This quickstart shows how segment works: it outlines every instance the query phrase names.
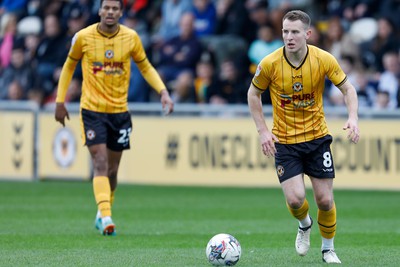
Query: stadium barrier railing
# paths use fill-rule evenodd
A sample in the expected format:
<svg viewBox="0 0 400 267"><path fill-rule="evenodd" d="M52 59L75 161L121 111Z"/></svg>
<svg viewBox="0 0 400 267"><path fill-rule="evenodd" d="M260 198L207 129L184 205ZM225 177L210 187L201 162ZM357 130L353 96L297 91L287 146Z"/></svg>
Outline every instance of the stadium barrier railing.
<svg viewBox="0 0 400 267"><path fill-rule="evenodd" d="M131 140L132 149L124 153L119 174L119 181L129 183L156 184L253 186L277 186L276 171L272 160L261 155L258 143L258 136L247 105L176 104L174 114L167 117L163 116L160 103L129 103L129 109L132 115L133 133ZM0 126L2 130L0 141L3 151L0 162L0 179L13 180L42 180L49 179L90 180L92 170L88 153L80 140L79 103L67 103L71 118L64 128L54 120L54 104L50 104L41 109L33 102L16 102L0 101ZM347 112L345 107L325 107L328 125L334 136L334 141L332 145L337 175L336 184L345 188L377 188L400 189L400 110L386 110L360 109L360 124L362 139L358 145L350 144L341 128L345 121ZM266 121L271 125L272 110L271 106L264 106Z"/></svg>

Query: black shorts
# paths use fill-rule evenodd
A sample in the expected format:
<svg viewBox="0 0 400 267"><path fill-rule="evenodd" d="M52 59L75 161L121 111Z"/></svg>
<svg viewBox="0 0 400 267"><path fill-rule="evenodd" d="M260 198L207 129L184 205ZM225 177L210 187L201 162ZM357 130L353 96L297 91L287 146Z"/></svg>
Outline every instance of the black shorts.
<svg viewBox="0 0 400 267"><path fill-rule="evenodd" d="M275 155L275 166L280 183L299 174L304 173L315 178L334 178L335 174L332 154L330 148L332 141L332 136L328 135L321 138L307 142L295 144L281 144L277 143L275 144L277 151Z"/></svg>
<svg viewBox="0 0 400 267"><path fill-rule="evenodd" d="M129 112L117 113L106 113L96 112L84 109L81 109L81 119L83 123L83 136L84 144L88 146L99 144L106 144L108 149L115 151L120 151L131 148L129 140L132 129L131 117Z"/></svg>

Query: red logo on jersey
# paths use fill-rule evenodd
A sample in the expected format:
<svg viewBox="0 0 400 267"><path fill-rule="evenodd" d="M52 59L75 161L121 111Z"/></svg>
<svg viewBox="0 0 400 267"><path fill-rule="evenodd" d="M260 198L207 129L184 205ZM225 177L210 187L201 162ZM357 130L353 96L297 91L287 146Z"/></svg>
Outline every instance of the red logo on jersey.
<svg viewBox="0 0 400 267"><path fill-rule="evenodd" d="M95 74L100 71L105 71L103 72L107 75L114 75L116 74L121 75L123 72L124 65L123 62L103 62L105 63L99 62L93 62L93 73Z"/></svg>
<svg viewBox="0 0 400 267"><path fill-rule="evenodd" d="M282 108L285 108L285 106L293 102L293 106L296 108L303 108L309 106L313 106L315 103L315 99L314 92L310 93L312 94L295 94L291 97L287 95L280 95L282 99L281 98L281 103L280 103Z"/></svg>

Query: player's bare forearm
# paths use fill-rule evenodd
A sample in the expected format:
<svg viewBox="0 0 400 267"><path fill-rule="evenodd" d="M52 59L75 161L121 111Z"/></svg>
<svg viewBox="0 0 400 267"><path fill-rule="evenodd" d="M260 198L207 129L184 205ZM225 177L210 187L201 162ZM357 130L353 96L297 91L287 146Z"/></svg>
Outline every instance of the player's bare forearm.
<svg viewBox="0 0 400 267"><path fill-rule="evenodd" d="M269 130L266 124L262 109L261 91L252 85L251 85L248 92L248 102L251 114L256 125L257 130L259 134L261 148L264 154L268 157L274 157L276 152L275 144L274 143L279 141L277 137Z"/></svg>
<svg viewBox="0 0 400 267"><path fill-rule="evenodd" d="M357 93L353 85L348 81L346 81L340 88L344 96L344 98L348 111L349 119L358 120L358 102Z"/></svg>
<svg viewBox="0 0 400 267"><path fill-rule="evenodd" d="M359 141L360 137L360 132L358 126L358 100L356 91L353 85L348 81L346 81L340 88L340 89L344 95L344 99L348 110L348 119L343 127L344 130L348 130L348 136L347 134L348 139L352 141L353 143L357 143Z"/></svg>
<svg viewBox="0 0 400 267"><path fill-rule="evenodd" d="M269 131L267 126L266 125L262 109L261 94L253 85L251 85L248 91L248 103L251 115L256 125L257 130L259 133Z"/></svg>

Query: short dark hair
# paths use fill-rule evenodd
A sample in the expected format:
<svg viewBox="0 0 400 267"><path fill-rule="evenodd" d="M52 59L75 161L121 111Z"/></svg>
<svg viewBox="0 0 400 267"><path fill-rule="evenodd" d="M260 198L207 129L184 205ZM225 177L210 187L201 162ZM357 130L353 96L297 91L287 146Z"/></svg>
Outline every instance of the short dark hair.
<svg viewBox="0 0 400 267"><path fill-rule="evenodd" d="M282 20L283 21L287 19L291 21L293 21L300 20L303 24L307 26L307 28L310 28L311 22L311 20L308 14L300 10L293 10L288 12L284 15L284 16Z"/></svg>
<svg viewBox="0 0 400 267"><path fill-rule="evenodd" d="M110 1L118 1L120 4L121 9L123 9L124 5L123 4L123 0L107 0ZM106 0L101 0L100 5L101 8L103 4L103 2Z"/></svg>

